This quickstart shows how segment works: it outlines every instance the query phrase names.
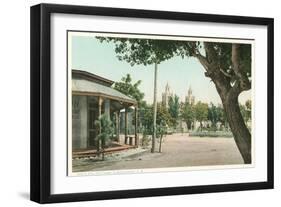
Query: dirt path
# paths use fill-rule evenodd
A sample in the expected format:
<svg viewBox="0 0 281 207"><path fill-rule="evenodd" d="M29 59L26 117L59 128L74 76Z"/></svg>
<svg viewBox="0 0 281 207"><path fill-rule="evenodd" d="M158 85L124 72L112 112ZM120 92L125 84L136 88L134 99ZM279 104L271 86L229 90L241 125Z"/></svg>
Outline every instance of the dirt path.
<svg viewBox="0 0 281 207"><path fill-rule="evenodd" d="M164 138L164 142L162 146L162 153L153 153L147 152L140 155L113 162L109 162L98 164L92 162L84 163L83 167L79 167L78 171L100 171L113 170L132 169L155 168L178 167L193 166L216 165L244 164L242 158L236 146L233 138L210 138L190 137L186 134L172 134L174 135L169 135Z"/></svg>

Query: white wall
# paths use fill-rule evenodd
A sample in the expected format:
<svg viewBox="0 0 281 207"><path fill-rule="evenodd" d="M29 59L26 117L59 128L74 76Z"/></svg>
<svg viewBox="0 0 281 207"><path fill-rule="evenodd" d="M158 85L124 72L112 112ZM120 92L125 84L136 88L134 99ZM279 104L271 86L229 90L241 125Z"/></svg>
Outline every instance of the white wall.
<svg viewBox="0 0 281 207"><path fill-rule="evenodd" d="M275 19L275 88L276 93L275 105L280 107L275 107L275 161L276 165L275 172L276 176L275 181L275 190L270 190L241 192L221 193L198 195L188 195L167 197L144 198L107 201L89 202L65 204L56 204L52 206L135 206L150 206L151 204L159 206L224 206L222 207L262 205L280 203L281 199L280 178L280 159L281 151L278 150L281 143L280 139L281 131L281 114L280 110L281 100L279 96L281 88L281 82L278 78L281 74L280 70L281 66L280 56L281 18L280 7L277 0L257 1L235 0L236 1L214 0L189 1L187 0L160 1L142 0L137 1L127 0L120 1L116 0L95 0L46 1L25 1L20 0L16 1L5 1L1 2L1 27L0 50L1 54L0 63L1 77L0 86L1 90L0 113L1 120L0 135L2 142L0 149L0 157L1 163L0 170L0 206L36 206L36 204L28 200L29 194L29 7L40 2L77 4L103 6L136 8L143 9L167 10L193 12L228 14L234 15L255 16L274 17Z"/></svg>

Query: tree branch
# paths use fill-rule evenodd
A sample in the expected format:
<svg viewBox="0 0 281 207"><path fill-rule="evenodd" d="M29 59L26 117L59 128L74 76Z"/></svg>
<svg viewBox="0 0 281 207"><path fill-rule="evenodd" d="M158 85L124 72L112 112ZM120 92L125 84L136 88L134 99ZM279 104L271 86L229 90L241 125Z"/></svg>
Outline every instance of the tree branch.
<svg viewBox="0 0 281 207"><path fill-rule="evenodd" d="M248 90L251 88L251 84L245 72L246 70L240 60L240 45L238 44L232 44L232 56L231 58L233 66L233 70L235 74L237 82L235 85L235 86L234 90L240 93L241 92L247 90Z"/></svg>
<svg viewBox="0 0 281 207"><path fill-rule="evenodd" d="M229 74L222 69L219 70L227 77L232 79L233 77L233 76Z"/></svg>
<svg viewBox="0 0 281 207"><path fill-rule="evenodd" d="M212 69L212 67L205 56L202 55L198 49L197 49L193 52L193 56L196 57L203 67L204 67L205 71L205 76L207 77L211 77L212 72L213 74Z"/></svg>

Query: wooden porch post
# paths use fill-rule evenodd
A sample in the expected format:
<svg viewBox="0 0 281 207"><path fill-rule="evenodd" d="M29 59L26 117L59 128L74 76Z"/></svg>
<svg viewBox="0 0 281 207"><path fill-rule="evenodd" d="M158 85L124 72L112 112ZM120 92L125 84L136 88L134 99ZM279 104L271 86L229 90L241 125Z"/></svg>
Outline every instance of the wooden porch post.
<svg viewBox="0 0 281 207"><path fill-rule="evenodd" d="M100 97L98 97L98 118L100 118L102 114L101 111L102 113L102 105L103 99ZM97 151L100 152L101 148L101 140L97 140ZM101 133L101 127L99 130L99 133ZM98 154L99 156L99 153Z"/></svg>
<svg viewBox="0 0 281 207"><path fill-rule="evenodd" d="M120 111L118 111L115 113L116 119L116 135L117 141L119 144L120 140Z"/></svg>
<svg viewBox="0 0 281 207"><path fill-rule="evenodd" d="M124 132L125 136L125 144L127 144L128 134L128 107L126 107L125 110L125 134Z"/></svg>
<svg viewBox="0 0 281 207"><path fill-rule="evenodd" d="M139 138L137 133L137 129L138 121L137 123L138 118L137 113L138 111L136 105L135 108L135 146L138 147L139 143Z"/></svg>

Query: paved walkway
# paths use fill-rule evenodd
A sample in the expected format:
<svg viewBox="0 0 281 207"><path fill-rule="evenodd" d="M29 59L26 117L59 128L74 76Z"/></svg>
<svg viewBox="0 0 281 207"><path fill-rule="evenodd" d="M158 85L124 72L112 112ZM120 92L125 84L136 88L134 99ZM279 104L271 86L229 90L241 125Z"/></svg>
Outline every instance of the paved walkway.
<svg viewBox="0 0 281 207"><path fill-rule="evenodd" d="M220 165L243 164L242 158L237 148L233 138L224 138L190 137L186 134L173 134L165 137L162 146L162 153L150 153L148 151L137 156L132 156L116 161L94 162L85 160L83 161L74 161L74 171L102 171L111 170L134 169L155 168L178 167L193 166Z"/></svg>

